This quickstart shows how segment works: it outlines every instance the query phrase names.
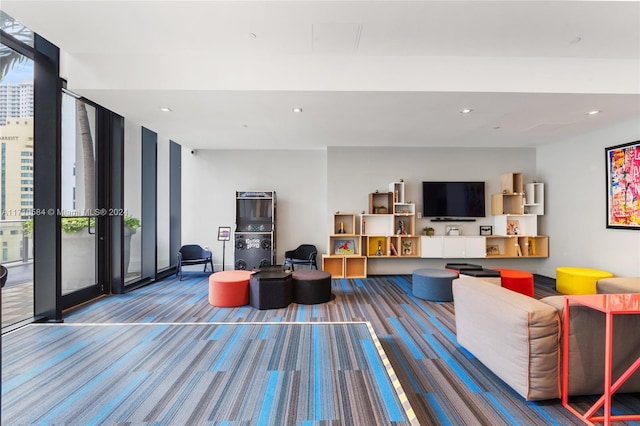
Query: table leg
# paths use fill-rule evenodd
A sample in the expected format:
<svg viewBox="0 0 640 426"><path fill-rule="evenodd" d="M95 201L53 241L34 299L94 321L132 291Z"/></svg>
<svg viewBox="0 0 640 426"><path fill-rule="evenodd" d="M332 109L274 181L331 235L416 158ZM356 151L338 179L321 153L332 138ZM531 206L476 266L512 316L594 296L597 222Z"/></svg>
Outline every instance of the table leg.
<svg viewBox="0 0 640 426"><path fill-rule="evenodd" d="M604 422L605 426L610 425L611 419L611 391L612 369L612 342L613 338L612 325L612 314L608 312L606 313L605 356L605 375L604 392L605 396L604 409Z"/></svg>
<svg viewBox="0 0 640 426"><path fill-rule="evenodd" d="M568 407L568 388L569 364L568 360L569 342L569 300L565 297L562 326L563 332L563 345L562 352L563 350L562 363L563 376L562 379L562 402L565 407Z"/></svg>

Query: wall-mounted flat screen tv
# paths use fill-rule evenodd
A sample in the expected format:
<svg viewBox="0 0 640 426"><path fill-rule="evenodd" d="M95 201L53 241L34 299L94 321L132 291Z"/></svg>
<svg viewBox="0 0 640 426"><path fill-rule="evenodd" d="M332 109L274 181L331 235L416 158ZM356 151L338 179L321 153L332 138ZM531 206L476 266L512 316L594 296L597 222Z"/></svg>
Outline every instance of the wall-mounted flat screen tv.
<svg viewBox="0 0 640 426"><path fill-rule="evenodd" d="M485 217L485 182L474 181L476 182L458 182L429 181L431 182L423 182L423 216L427 217L448 218L464 218Z"/></svg>

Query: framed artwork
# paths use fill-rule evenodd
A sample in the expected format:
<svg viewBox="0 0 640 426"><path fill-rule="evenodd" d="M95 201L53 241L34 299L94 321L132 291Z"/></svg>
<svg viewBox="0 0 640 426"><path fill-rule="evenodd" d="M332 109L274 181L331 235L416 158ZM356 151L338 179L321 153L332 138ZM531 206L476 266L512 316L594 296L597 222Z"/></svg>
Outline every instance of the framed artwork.
<svg viewBox="0 0 640 426"><path fill-rule="evenodd" d="M348 238L346 239L338 239L334 241L334 254L339 255L354 255L356 251L355 249L356 245L356 242L354 238Z"/></svg>
<svg viewBox="0 0 640 426"><path fill-rule="evenodd" d="M226 227L220 226L218 232L218 241L229 241L231 237L231 227Z"/></svg>
<svg viewBox="0 0 640 426"><path fill-rule="evenodd" d="M640 141L605 148L606 159L607 221L606 228L614 228L640 230Z"/></svg>
<svg viewBox="0 0 640 426"><path fill-rule="evenodd" d="M492 226L480 226L480 235L492 235Z"/></svg>

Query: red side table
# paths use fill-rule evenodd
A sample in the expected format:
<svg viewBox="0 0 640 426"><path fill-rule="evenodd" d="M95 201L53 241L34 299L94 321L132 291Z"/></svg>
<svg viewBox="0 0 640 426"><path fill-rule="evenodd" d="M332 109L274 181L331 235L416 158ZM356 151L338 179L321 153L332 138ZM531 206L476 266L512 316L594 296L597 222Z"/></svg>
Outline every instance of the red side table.
<svg viewBox="0 0 640 426"><path fill-rule="evenodd" d="M613 315L623 314L625 315L640 314L640 294L591 294L589 295L575 295L565 296L565 303L563 319L563 367L562 400L563 406L575 415L587 423L596 422L603 422L608 426L613 421L640 420L640 414L634 415L611 415L611 397L620 387L640 366L640 353L634 363L612 384ZM568 400L569 353L569 301L574 302L595 310L605 313L605 360L604 383L604 393L583 415L569 405ZM594 416L595 412L604 405L604 416Z"/></svg>

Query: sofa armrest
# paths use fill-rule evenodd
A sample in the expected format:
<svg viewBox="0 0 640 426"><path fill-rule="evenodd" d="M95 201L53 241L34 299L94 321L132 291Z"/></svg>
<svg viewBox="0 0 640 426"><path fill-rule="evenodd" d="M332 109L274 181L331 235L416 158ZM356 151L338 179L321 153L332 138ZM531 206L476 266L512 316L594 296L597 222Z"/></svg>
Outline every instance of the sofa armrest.
<svg viewBox="0 0 640 426"><path fill-rule="evenodd" d="M500 287L478 278L462 276L453 281L453 290L457 337L458 343L473 354L480 361L524 398L528 400L537 400L559 398L561 390L559 370L559 359L560 355L559 338L560 325L558 311L553 307L527 296Z"/></svg>
<svg viewBox="0 0 640 426"><path fill-rule="evenodd" d="M610 294L633 293L640 293L640 277L611 277L607 278L599 279L596 284L596 289L598 294Z"/></svg>

